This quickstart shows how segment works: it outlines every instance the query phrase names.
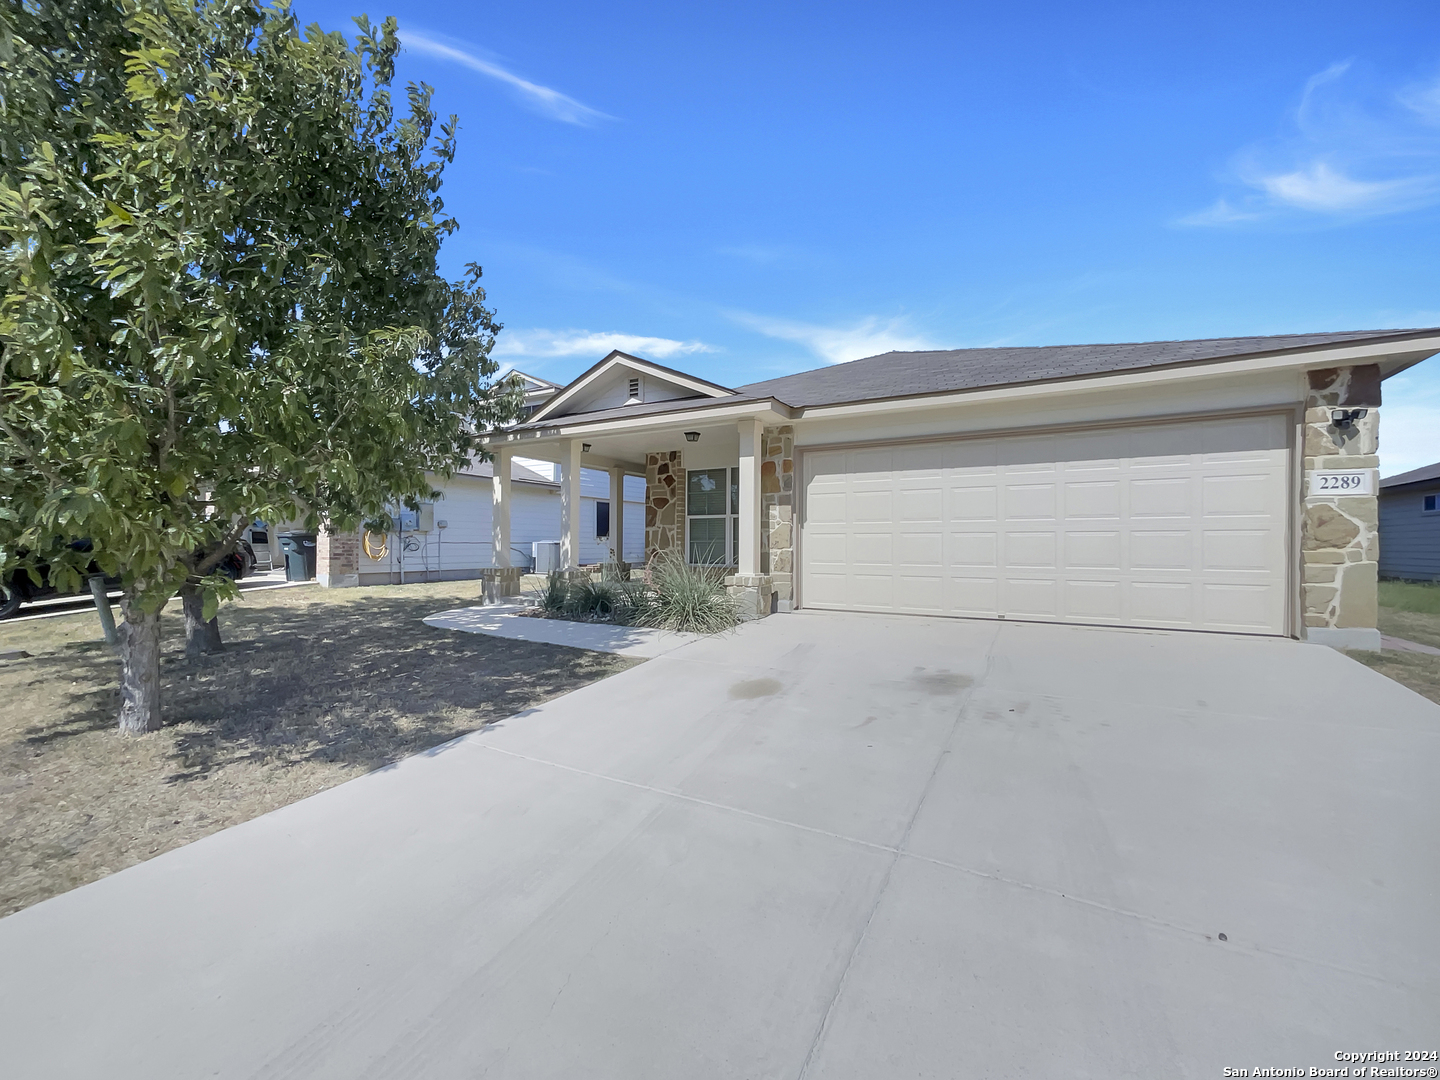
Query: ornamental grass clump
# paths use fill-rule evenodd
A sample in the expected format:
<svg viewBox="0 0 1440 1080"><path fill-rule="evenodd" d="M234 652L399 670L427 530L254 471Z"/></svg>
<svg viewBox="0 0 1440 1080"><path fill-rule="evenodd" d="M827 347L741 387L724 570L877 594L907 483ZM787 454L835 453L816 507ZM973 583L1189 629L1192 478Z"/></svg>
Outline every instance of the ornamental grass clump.
<svg viewBox="0 0 1440 1080"><path fill-rule="evenodd" d="M633 592L617 582L585 580L570 586L564 605L564 613L573 618L612 622L625 624L631 621L637 606Z"/></svg>
<svg viewBox="0 0 1440 1080"><path fill-rule="evenodd" d="M635 624L675 631L712 634L735 628L739 621L739 608L724 587L721 571L712 568L692 566L673 554L656 557L647 568L645 589L638 597L640 602L634 616Z"/></svg>
<svg viewBox="0 0 1440 1080"><path fill-rule="evenodd" d="M548 615L560 615L566 610L569 592L568 583L560 572L552 571L547 575L546 582L536 595L537 606Z"/></svg>

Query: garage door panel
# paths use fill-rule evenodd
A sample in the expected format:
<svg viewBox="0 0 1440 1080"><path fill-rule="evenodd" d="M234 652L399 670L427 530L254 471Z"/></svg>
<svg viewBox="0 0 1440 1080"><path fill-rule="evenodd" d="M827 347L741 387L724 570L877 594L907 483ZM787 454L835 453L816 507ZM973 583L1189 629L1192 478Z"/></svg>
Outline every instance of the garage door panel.
<svg viewBox="0 0 1440 1080"><path fill-rule="evenodd" d="M1272 477L1262 472L1236 475L1206 476L1202 482L1202 510L1207 519L1219 516L1268 516L1275 503Z"/></svg>
<svg viewBox="0 0 1440 1080"><path fill-rule="evenodd" d="M895 544L896 565L906 567L932 567L939 568L944 565L943 550L943 534L937 532L906 532L898 534Z"/></svg>
<svg viewBox="0 0 1440 1080"><path fill-rule="evenodd" d="M1007 474L1017 476L1035 473L1042 474L1054 474L1058 468L1057 440L1056 436L1016 436L998 440L997 464L1005 467Z"/></svg>
<svg viewBox="0 0 1440 1080"><path fill-rule="evenodd" d="M987 567L994 569L998 564L998 551L999 545L998 532L953 532L948 535L946 562L951 566Z"/></svg>
<svg viewBox="0 0 1440 1080"><path fill-rule="evenodd" d="M853 605L862 609L895 610L894 583L893 575L888 574L882 575L862 573L855 573L850 576L848 595L853 598Z"/></svg>
<svg viewBox="0 0 1440 1080"><path fill-rule="evenodd" d="M832 492L811 490L806 499L807 522L816 525L844 525L848 522L847 505L847 496L845 492Z"/></svg>
<svg viewBox="0 0 1440 1080"><path fill-rule="evenodd" d="M942 444L942 466L946 475L952 477L994 477L999 472L998 450L999 444L996 440L982 439L973 439Z"/></svg>
<svg viewBox="0 0 1440 1080"><path fill-rule="evenodd" d="M1190 571L1195 559L1195 546L1193 533L1189 530L1156 531L1152 530L1132 530L1129 535L1130 562L1129 569L1140 571L1161 570Z"/></svg>
<svg viewBox="0 0 1440 1080"><path fill-rule="evenodd" d="M1049 569L1056 569L1057 537L1054 531L1038 532L1008 532L1004 534L1004 562L1007 567L1035 567Z"/></svg>
<svg viewBox="0 0 1440 1080"><path fill-rule="evenodd" d="M1196 623L1195 582L1178 581L1131 580L1126 589L1126 621L1140 625L1187 627Z"/></svg>
<svg viewBox="0 0 1440 1080"><path fill-rule="evenodd" d="M896 519L899 523L938 522L943 521L943 491L938 488L902 488L896 494Z"/></svg>
<svg viewBox="0 0 1440 1080"><path fill-rule="evenodd" d="M893 534L889 531L854 531L849 536L848 548L849 564L855 567L871 567L880 566L889 567L893 565Z"/></svg>
<svg viewBox="0 0 1440 1080"><path fill-rule="evenodd" d="M1270 585L1218 584L1201 585L1201 617L1205 622L1218 628L1265 632L1269 624L1269 611L1273 603L1275 589Z"/></svg>
<svg viewBox="0 0 1440 1080"><path fill-rule="evenodd" d="M888 523L893 520L894 493L890 490L870 491L853 491L850 497L848 510L850 520L863 523Z"/></svg>
<svg viewBox="0 0 1440 1080"><path fill-rule="evenodd" d="M1007 613L1023 616L1054 618L1060 615L1058 581L1054 579L1009 577L1004 579L1003 607Z"/></svg>
<svg viewBox="0 0 1440 1080"><path fill-rule="evenodd" d="M894 453L893 464L896 474L908 480L923 479L937 479L943 474L944 464L943 448L938 444L897 447Z"/></svg>
<svg viewBox="0 0 1440 1080"><path fill-rule="evenodd" d="M1129 487L1129 518L1133 521L1164 518L1189 518L1194 514L1195 500L1193 495L1194 479L1189 476L1173 476L1131 480Z"/></svg>
<svg viewBox="0 0 1440 1080"><path fill-rule="evenodd" d="M1108 622L1118 621L1122 615L1122 586L1118 580L1094 580L1072 579L1065 582L1065 617L1086 621L1102 620Z"/></svg>
<svg viewBox="0 0 1440 1080"><path fill-rule="evenodd" d="M1057 516L1056 484L1050 483L1037 484L1007 484L1004 490L1004 516L1010 520L1054 520Z"/></svg>
<svg viewBox="0 0 1440 1080"><path fill-rule="evenodd" d="M1122 569L1122 534L1118 531L1090 532L1067 531L1064 535L1064 567L1073 570L1087 570L1102 569L1118 571Z"/></svg>
<svg viewBox="0 0 1440 1080"><path fill-rule="evenodd" d="M1120 486L1118 480L1092 481L1067 481L1064 488L1064 516L1070 520L1086 518L1093 519L1118 519L1121 514Z"/></svg>
<svg viewBox="0 0 1440 1080"><path fill-rule="evenodd" d="M1269 553L1269 530L1205 530L1202 536L1202 566L1205 571L1238 571L1266 573Z"/></svg>
<svg viewBox="0 0 1440 1080"><path fill-rule="evenodd" d="M1277 416L1259 416L1212 422L1202 426L1202 464L1215 464L1242 462L1265 463L1272 461L1275 453L1285 453L1288 443L1288 434L1285 421Z"/></svg>
<svg viewBox="0 0 1440 1080"><path fill-rule="evenodd" d="M1150 425L1052 435L962 439L805 456L801 533L800 601L807 606L1274 633L1286 631L1289 423L1279 416Z"/></svg>
<svg viewBox="0 0 1440 1080"><path fill-rule="evenodd" d="M944 578L940 575L918 575L905 573L897 575L894 581L894 601L897 608L914 612L944 614Z"/></svg>
<svg viewBox="0 0 1440 1080"><path fill-rule="evenodd" d="M999 613L999 578L981 575L971 576L952 574L946 579L944 596L946 613L960 616L993 617Z"/></svg>
<svg viewBox="0 0 1440 1080"><path fill-rule="evenodd" d="M948 502L948 513L951 521L997 521L999 517L999 496L997 486L950 487Z"/></svg>

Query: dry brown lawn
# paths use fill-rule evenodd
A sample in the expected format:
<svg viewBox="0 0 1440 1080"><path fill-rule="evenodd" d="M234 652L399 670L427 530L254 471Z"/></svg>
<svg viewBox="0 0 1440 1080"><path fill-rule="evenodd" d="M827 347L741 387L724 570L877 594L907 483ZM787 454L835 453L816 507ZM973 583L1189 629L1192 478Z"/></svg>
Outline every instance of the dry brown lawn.
<svg viewBox="0 0 1440 1080"><path fill-rule="evenodd" d="M162 680L167 723L162 731L139 738L121 737L115 729L118 663L103 642L95 612L0 625L0 649L23 648L32 658L0 662L0 916L310 795L631 666L635 661L598 653L436 629L421 622L426 614L477 602L478 582L455 582L328 591L314 586L248 592L219 616L228 651L195 662L185 659L178 602L166 610Z"/></svg>

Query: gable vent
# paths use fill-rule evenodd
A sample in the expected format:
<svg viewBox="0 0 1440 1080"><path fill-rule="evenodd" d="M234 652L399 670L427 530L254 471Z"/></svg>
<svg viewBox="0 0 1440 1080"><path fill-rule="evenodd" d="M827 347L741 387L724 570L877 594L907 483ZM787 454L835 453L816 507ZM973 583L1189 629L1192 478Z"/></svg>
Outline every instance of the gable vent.
<svg viewBox="0 0 1440 1080"><path fill-rule="evenodd" d="M640 398L641 385L641 381L639 377L630 377L628 385L628 396L630 402L639 402Z"/></svg>

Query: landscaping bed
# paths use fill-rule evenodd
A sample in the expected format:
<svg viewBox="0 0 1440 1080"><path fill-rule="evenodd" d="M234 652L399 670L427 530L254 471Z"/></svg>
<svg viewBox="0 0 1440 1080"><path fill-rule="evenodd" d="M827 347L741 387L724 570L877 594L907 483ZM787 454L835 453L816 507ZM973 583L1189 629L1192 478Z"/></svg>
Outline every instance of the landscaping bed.
<svg viewBox="0 0 1440 1080"><path fill-rule="evenodd" d="M135 739L117 733L118 660L102 639L94 611L0 626L0 649L24 649L31 658L0 661L0 916L289 803L634 665L631 659L557 646L440 630L423 624L423 617L446 607L475 602L480 584L469 581L326 591L315 586L249 592L220 613L227 652L191 661L185 658L178 600L166 609L162 680L167 722L161 731Z"/></svg>

